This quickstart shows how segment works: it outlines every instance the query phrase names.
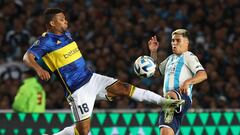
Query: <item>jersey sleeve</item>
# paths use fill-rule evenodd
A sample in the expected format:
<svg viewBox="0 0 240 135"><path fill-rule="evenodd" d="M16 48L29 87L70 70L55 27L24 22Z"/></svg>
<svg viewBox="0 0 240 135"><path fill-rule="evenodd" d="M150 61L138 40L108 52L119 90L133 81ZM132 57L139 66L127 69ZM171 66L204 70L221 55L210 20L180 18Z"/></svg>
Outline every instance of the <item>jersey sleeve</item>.
<svg viewBox="0 0 240 135"><path fill-rule="evenodd" d="M204 70L203 66L202 66L197 57L197 55L196 57L193 53L189 52L184 55L185 62L188 68L195 74L199 71Z"/></svg>
<svg viewBox="0 0 240 135"><path fill-rule="evenodd" d="M159 68L160 73L163 75L165 74L165 71L166 65L168 61L169 57L167 58L162 62L160 63Z"/></svg>
<svg viewBox="0 0 240 135"><path fill-rule="evenodd" d="M41 57L45 55L47 51L46 52L47 48L43 40L37 40L37 42L36 40L28 50L30 52L33 54L34 54L34 55L37 59L41 59Z"/></svg>

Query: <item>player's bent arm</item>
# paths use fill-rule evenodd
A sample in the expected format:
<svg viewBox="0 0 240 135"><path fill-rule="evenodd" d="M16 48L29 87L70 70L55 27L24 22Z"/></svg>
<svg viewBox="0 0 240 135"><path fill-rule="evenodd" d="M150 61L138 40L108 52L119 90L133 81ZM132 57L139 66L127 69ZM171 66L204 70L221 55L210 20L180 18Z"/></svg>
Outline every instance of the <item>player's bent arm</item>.
<svg viewBox="0 0 240 135"><path fill-rule="evenodd" d="M23 62L28 66L34 69L37 73L39 77L43 80L49 80L50 78L50 74L45 70L35 61L35 57L32 53L27 51L24 55L23 58Z"/></svg>
<svg viewBox="0 0 240 135"><path fill-rule="evenodd" d="M188 80L189 83L195 85L193 84L197 84L207 79L207 73L203 70L199 71L198 71L194 77Z"/></svg>
<svg viewBox="0 0 240 135"><path fill-rule="evenodd" d="M35 56L31 53L27 51L24 55L23 57L23 61L27 66L32 68L36 71L41 68L39 64L35 61Z"/></svg>
<svg viewBox="0 0 240 135"><path fill-rule="evenodd" d="M180 86L179 91L180 89L180 93L186 93L186 95L188 91L187 91L189 87L189 85L193 85L201 82L207 79L207 75L205 71L203 70L201 70L197 72L194 77L193 77L189 79L185 80L182 86Z"/></svg>

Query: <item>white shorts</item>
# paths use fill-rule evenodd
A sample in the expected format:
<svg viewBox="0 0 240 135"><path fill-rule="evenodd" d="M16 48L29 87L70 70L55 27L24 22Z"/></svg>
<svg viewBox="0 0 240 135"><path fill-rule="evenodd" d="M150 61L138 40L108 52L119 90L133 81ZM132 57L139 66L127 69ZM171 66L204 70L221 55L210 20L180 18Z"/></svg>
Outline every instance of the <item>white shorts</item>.
<svg viewBox="0 0 240 135"><path fill-rule="evenodd" d="M68 96L68 101L71 107L71 110L74 116L75 120L75 122L84 120L90 117L92 113L94 105L96 99L101 100L107 100L106 96L107 94L106 87L110 86L111 85L117 81L117 79L116 79L98 74L94 73L89 82L84 85L80 88L75 91L72 95Z"/></svg>

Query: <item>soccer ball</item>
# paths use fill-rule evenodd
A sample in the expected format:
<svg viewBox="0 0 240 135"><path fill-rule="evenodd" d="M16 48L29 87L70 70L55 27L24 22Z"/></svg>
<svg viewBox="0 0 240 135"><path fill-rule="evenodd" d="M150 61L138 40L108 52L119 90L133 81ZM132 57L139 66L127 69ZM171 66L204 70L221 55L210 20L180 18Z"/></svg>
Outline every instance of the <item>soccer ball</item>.
<svg viewBox="0 0 240 135"><path fill-rule="evenodd" d="M155 72L156 66L154 62L153 58L152 58L149 56L141 56L139 57L138 57L134 63L134 72L135 72L137 76L144 77L149 77L153 76Z"/></svg>

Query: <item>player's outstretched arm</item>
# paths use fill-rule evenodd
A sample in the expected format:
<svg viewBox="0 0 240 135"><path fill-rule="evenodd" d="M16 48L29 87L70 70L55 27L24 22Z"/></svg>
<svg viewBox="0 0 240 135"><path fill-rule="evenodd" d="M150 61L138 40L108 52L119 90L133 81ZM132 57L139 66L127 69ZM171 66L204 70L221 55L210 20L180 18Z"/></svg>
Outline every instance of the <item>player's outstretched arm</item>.
<svg viewBox="0 0 240 135"><path fill-rule="evenodd" d="M35 56L31 53L27 51L24 55L23 58L23 62L28 66L34 69L38 75L42 80L46 80L46 81L50 79L50 75L48 71L44 70L35 60Z"/></svg>

